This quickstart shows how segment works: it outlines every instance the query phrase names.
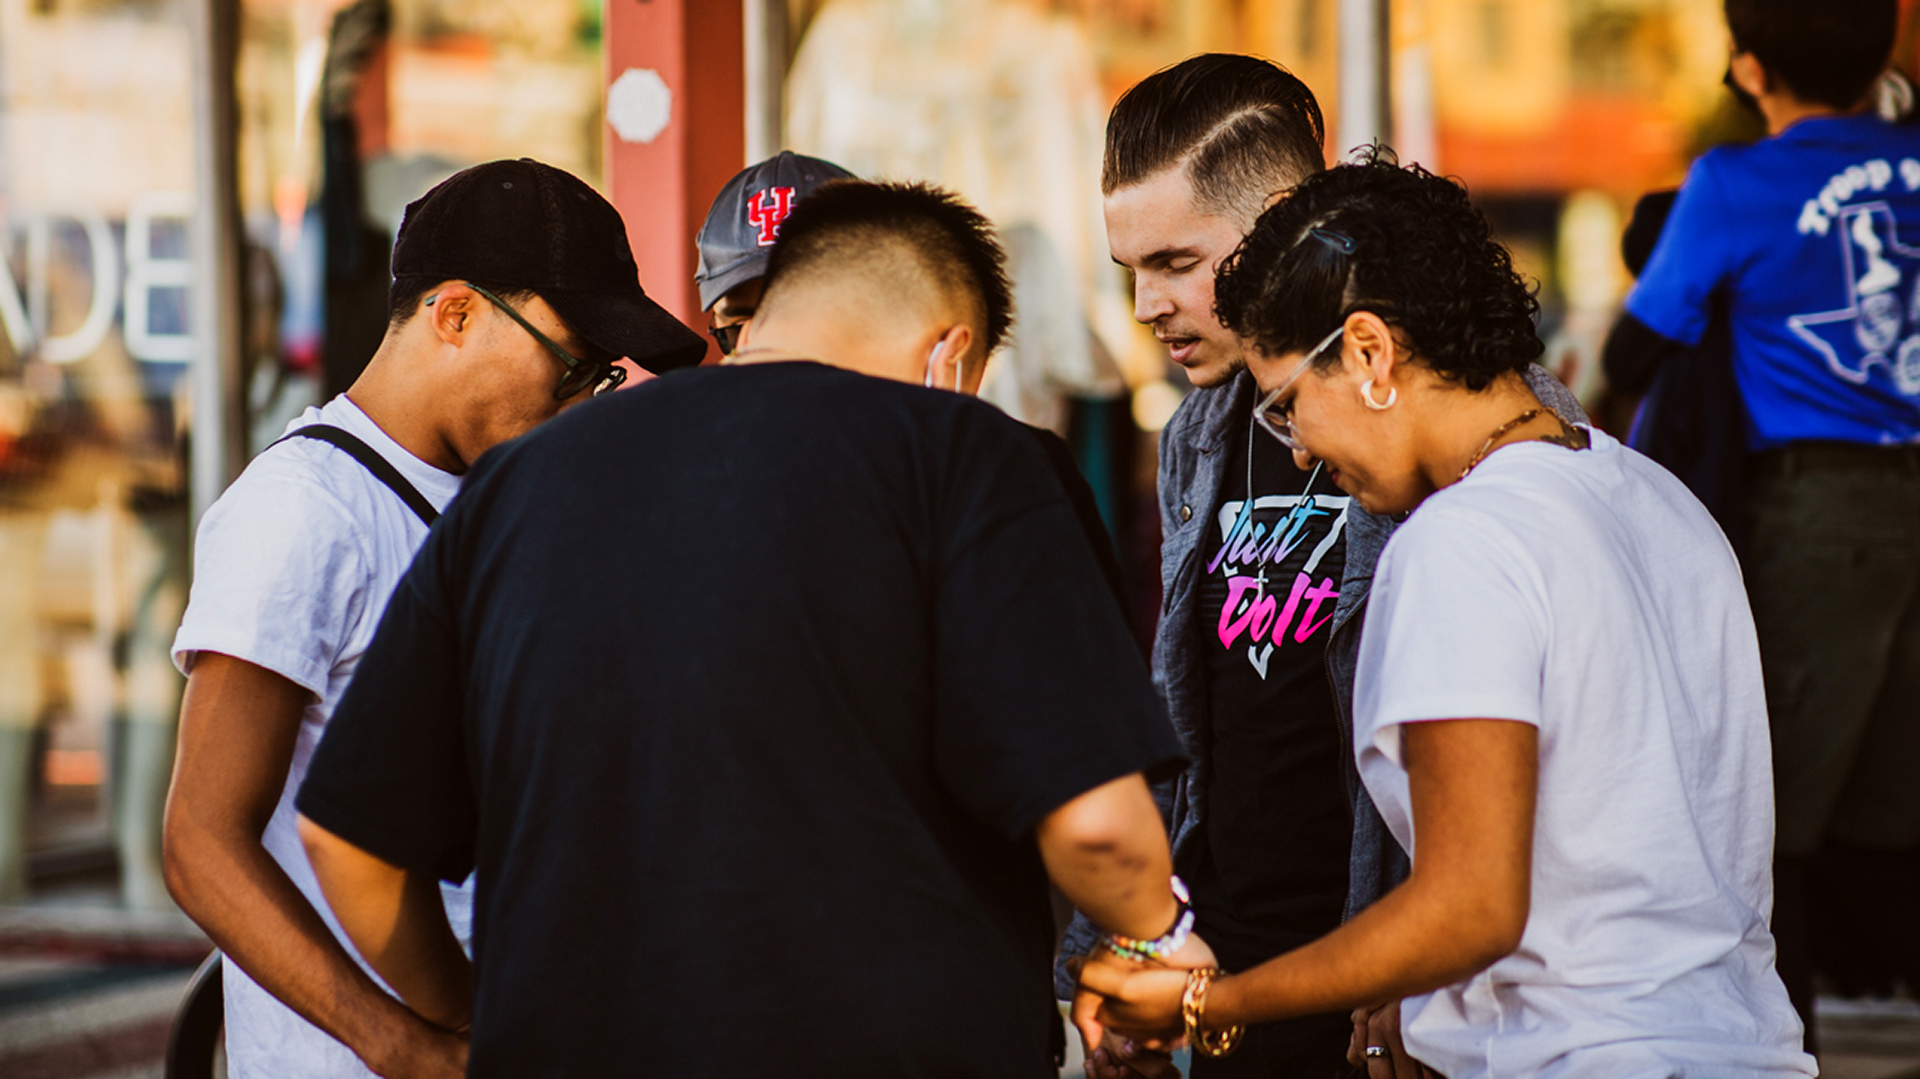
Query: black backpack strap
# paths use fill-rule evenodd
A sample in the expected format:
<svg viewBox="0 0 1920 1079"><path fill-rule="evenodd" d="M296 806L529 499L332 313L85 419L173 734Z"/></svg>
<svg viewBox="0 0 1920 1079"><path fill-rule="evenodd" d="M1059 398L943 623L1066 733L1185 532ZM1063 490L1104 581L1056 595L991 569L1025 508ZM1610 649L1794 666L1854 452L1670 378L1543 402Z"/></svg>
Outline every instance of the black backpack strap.
<svg viewBox="0 0 1920 1079"><path fill-rule="evenodd" d="M352 456L376 478L386 485L431 529L440 515L428 500L388 461L355 435L339 427L323 424L311 424L294 430L276 441L273 445L295 438L310 438L329 443Z"/></svg>

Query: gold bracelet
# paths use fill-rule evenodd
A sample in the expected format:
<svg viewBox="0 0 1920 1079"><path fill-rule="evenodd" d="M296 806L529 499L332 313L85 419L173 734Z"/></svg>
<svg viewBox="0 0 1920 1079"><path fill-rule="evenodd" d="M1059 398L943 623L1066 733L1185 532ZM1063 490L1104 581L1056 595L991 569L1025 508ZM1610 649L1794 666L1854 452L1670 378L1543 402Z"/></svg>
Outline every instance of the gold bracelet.
<svg viewBox="0 0 1920 1079"><path fill-rule="evenodd" d="M1207 992L1214 979L1223 973L1216 967L1190 969L1182 996L1181 1007L1187 1040L1196 1051L1211 1057L1225 1057L1237 1047L1244 1032L1244 1025L1237 1025L1210 1032L1204 1029L1203 1016Z"/></svg>

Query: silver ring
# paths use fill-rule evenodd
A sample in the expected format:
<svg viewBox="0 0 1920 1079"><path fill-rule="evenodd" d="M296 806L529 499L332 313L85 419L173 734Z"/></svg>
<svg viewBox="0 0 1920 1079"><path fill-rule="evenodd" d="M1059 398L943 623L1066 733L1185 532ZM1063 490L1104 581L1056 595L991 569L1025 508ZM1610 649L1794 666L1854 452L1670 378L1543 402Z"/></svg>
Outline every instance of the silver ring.
<svg viewBox="0 0 1920 1079"><path fill-rule="evenodd" d="M1385 1058L1389 1055L1389 1051L1385 1046L1370 1045L1365 1048L1364 1057L1371 1059Z"/></svg>

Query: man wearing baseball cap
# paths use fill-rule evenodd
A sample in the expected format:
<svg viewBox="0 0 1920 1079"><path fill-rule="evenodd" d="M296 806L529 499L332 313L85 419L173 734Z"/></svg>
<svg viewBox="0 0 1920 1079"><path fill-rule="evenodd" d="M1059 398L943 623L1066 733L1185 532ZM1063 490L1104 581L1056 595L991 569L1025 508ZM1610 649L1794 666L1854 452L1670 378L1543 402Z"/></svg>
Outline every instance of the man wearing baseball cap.
<svg viewBox="0 0 1920 1079"><path fill-rule="evenodd" d="M827 161L783 151L773 157L742 170L720 190L696 239L700 259L695 279L703 309L711 312L710 331L723 353L731 354L746 321L754 315L763 291L772 251L781 224L796 205L825 183L840 179L855 179L852 173Z"/></svg>
<svg viewBox="0 0 1920 1079"><path fill-rule="evenodd" d="M490 448L621 382L623 357L657 373L699 362L705 342L644 295L619 213L582 181L558 169L524 159L483 164L454 175L409 207L394 248L389 329L369 365L347 392L295 419L285 437L258 456L206 514L198 531L194 583L172 655L188 679L165 829L165 870L174 897L224 952L228 1074L236 1079L333 1079L369 1076L458 1076L465 1070L466 1038L406 1009L378 983L339 933L295 832L292 796L398 580L474 461ZM465 941L471 890L446 887L448 917Z"/></svg>

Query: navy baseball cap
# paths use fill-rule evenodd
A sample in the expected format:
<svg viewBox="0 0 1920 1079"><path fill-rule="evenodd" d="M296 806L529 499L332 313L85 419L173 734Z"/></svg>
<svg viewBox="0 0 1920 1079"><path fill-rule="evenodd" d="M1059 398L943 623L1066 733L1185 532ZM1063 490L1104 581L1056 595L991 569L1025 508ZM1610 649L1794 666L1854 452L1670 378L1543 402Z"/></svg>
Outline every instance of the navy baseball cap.
<svg viewBox="0 0 1920 1079"><path fill-rule="evenodd" d="M852 173L827 161L784 151L744 170L731 178L716 198L696 239L700 258L696 275L702 309L711 309L720 298L740 283L765 275L779 226L797 203L825 183L840 179L856 179Z"/></svg>
<svg viewBox="0 0 1920 1079"><path fill-rule="evenodd" d="M707 342L645 295L622 220L617 210L587 184L564 170L525 158L484 163L455 174L407 207L393 251L391 265L394 278L460 279L533 290L578 334L605 353L628 358L655 374L700 363Z"/></svg>

